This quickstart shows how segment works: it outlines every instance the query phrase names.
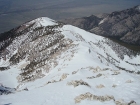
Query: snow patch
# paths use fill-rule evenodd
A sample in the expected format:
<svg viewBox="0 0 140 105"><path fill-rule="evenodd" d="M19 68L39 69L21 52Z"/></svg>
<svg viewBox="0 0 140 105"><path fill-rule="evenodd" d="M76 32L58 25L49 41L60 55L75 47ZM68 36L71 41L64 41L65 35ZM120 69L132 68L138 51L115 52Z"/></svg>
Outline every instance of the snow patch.
<svg viewBox="0 0 140 105"><path fill-rule="evenodd" d="M106 21L106 17L105 19L101 20L99 24L99 25L105 22Z"/></svg>

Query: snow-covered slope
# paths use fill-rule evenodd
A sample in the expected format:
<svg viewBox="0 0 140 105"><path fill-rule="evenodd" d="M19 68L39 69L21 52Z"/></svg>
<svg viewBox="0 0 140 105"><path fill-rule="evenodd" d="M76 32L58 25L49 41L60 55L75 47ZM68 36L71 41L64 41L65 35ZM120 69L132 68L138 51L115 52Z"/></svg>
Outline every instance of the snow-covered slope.
<svg viewBox="0 0 140 105"><path fill-rule="evenodd" d="M69 25L64 25L48 18L42 17L22 25L16 30L14 38L5 39L0 42L0 48L4 50L1 51L0 72L0 94L1 92L0 101L0 105L76 105L74 104L81 105L136 105L134 104L140 105L140 94L139 90L140 86L140 57L137 53L127 49L107 39L85 31L76 27ZM2 55L4 59L6 54L6 61L2 59ZM4 45L7 48L3 48Z"/></svg>

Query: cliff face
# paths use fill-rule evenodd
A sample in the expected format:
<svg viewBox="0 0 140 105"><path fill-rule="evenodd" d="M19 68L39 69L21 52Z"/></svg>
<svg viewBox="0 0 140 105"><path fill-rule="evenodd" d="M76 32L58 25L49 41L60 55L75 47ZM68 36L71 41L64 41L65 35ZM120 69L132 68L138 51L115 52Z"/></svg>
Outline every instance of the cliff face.
<svg viewBox="0 0 140 105"><path fill-rule="evenodd" d="M121 11L114 12L103 17L98 17L94 16L93 21L97 24L93 24L93 22L90 22L92 20L88 19L92 16L85 18L73 19L69 21L63 21L66 23L71 24L86 30L99 35L104 36L105 36L118 39L129 44L140 45L140 6L135 6L135 7ZM86 19L85 22L81 21L76 21L79 20ZM82 27L86 25L86 29L85 27ZM88 21L89 23L87 26ZM86 21L87 23L85 23Z"/></svg>

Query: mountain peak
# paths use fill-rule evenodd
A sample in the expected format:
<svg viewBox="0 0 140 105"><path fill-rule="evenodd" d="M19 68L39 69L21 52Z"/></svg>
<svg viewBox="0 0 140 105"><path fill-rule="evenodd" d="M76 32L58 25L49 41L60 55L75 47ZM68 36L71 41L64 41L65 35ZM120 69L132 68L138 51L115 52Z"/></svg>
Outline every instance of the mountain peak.
<svg viewBox="0 0 140 105"><path fill-rule="evenodd" d="M65 25L55 21L48 18L39 18L26 23L15 30L15 33L12 34L15 37L11 37L11 34L7 34L7 38L4 38L0 43L0 48L3 48L0 53L0 91L1 99L0 104L5 105L3 104L11 103L15 105L56 105L74 105L78 103L81 105L85 105L85 101L87 105L92 105L94 104L99 105L103 105L105 101L108 105L121 104L137 103L140 104L139 95L139 87L140 89L139 80L140 65L139 63L140 55L135 52L124 47L108 39L91 33L71 25ZM136 99L133 101L131 100Z"/></svg>
<svg viewBox="0 0 140 105"><path fill-rule="evenodd" d="M36 22L37 23L43 26L54 25L58 24L57 23L56 21L51 19L47 17L41 17L39 18L38 18L34 20L33 19L30 23L29 21L29 24L32 23Z"/></svg>

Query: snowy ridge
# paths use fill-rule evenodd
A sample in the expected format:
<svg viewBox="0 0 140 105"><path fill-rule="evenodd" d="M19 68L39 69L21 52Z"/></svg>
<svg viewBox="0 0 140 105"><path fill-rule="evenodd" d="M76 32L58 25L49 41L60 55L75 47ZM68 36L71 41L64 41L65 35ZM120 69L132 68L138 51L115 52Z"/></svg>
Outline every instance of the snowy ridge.
<svg viewBox="0 0 140 105"><path fill-rule="evenodd" d="M10 69L0 71L0 82L3 87L8 87L16 90L12 90L11 94L5 95L1 95L0 104L2 105L6 104L11 103L11 105L73 105L94 105L92 104L101 105L135 105L139 105L140 103L139 99L140 95L139 89L140 87L140 62L140 55L125 48L107 39L85 31L76 27L69 25L64 25L48 18L43 17L36 19L21 26L15 33L18 34L6 48L9 51L6 55L7 60L5 62L1 57L0 67L10 67ZM23 26L27 26L24 30ZM1 45L5 44L3 40L2 44ZM5 80L6 76L9 79Z"/></svg>

